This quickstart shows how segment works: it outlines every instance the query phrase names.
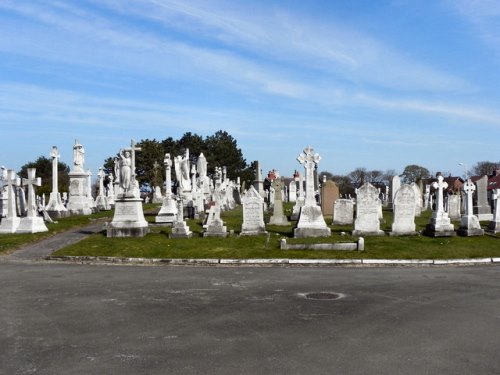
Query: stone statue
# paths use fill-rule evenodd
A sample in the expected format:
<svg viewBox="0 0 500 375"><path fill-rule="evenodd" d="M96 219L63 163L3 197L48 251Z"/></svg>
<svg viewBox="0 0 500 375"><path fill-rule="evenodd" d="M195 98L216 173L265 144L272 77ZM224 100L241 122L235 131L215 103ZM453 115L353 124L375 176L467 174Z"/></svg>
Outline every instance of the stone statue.
<svg viewBox="0 0 500 375"><path fill-rule="evenodd" d="M120 186L126 193L130 189L132 174L132 164L131 153L130 151L121 149L120 152L120 175L119 173L120 179Z"/></svg>
<svg viewBox="0 0 500 375"><path fill-rule="evenodd" d="M180 188L181 186L181 191L191 191L190 169L189 150L190 149L186 149L184 157L182 156L178 156L174 158L176 175Z"/></svg>
<svg viewBox="0 0 500 375"><path fill-rule="evenodd" d="M84 159L85 151L82 145L76 140L73 149L73 161L75 170L82 170L83 172Z"/></svg>

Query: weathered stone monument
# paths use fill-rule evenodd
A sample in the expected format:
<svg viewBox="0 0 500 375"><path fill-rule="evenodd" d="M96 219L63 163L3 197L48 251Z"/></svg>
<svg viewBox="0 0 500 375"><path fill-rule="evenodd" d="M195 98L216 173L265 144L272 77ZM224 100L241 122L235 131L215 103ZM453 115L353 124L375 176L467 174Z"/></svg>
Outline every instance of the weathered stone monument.
<svg viewBox="0 0 500 375"><path fill-rule="evenodd" d="M365 183L357 190L356 203L356 219L354 223L354 230L352 234L357 236L372 235L384 235L385 233L380 229L379 208L381 204L378 189L369 183Z"/></svg>
<svg viewBox="0 0 500 375"><path fill-rule="evenodd" d="M324 216L333 216L334 206L335 201L339 199L340 195L338 185L333 181L327 181L322 184L320 191L321 199L321 209Z"/></svg>
<svg viewBox="0 0 500 375"><path fill-rule="evenodd" d="M1 166L0 169L0 218L3 218L7 216L8 206L8 186L6 182L7 180L7 169L3 166Z"/></svg>
<svg viewBox="0 0 500 375"><path fill-rule="evenodd" d="M215 183L215 189L212 195L213 197L213 204L210 208L206 218L206 222L204 226L205 230L203 234L204 237L227 237L228 233L227 228L224 224L221 218L221 202L222 198L221 183L221 176L222 174L220 168L216 168L214 177Z"/></svg>
<svg viewBox="0 0 500 375"><path fill-rule="evenodd" d="M451 220L456 220L460 219L461 215L461 196L459 195L449 195L448 198L448 214Z"/></svg>
<svg viewBox="0 0 500 375"><path fill-rule="evenodd" d="M46 207L46 209L50 216L58 218L68 216L69 212L63 204L61 198L61 196L58 190L58 163L60 156L59 152L56 146L53 146L50 155L52 159L52 191L50 194L49 201Z"/></svg>
<svg viewBox="0 0 500 375"><path fill-rule="evenodd" d="M320 208L317 204L315 199L314 176L315 167L321 159L320 155L314 152L313 148L309 146L301 153L297 159L305 168L306 184L305 199L304 204L301 208L297 226L294 230L294 238L315 237L327 237L331 235L331 229L327 226Z"/></svg>
<svg viewBox="0 0 500 375"><path fill-rule="evenodd" d="M172 194L171 187L171 173L172 161L169 153L166 153L164 157L164 163L166 179L165 186L165 196L163 200L161 208L158 214L155 218L155 222L158 223L173 224L177 219L177 215L179 212ZM180 211L181 216L183 211Z"/></svg>
<svg viewBox="0 0 500 375"><path fill-rule="evenodd" d="M190 176L191 166L189 154L189 149L186 148L184 156L179 155L174 158L174 165L176 177L179 185L178 186L177 195L186 201L186 202L191 200L191 196L192 190L191 180Z"/></svg>
<svg viewBox="0 0 500 375"><path fill-rule="evenodd" d="M415 198L415 191L412 186L406 184L402 184L399 189L396 195L393 203L394 207L394 220L392 226L392 232L390 232L390 236L407 235L416 235L415 214L415 208L417 204Z"/></svg>
<svg viewBox="0 0 500 375"><path fill-rule="evenodd" d="M172 227L171 238L190 238L192 237L192 233L187 225L186 221L183 218L182 211L183 213L183 202L179 199L177 208L179 213L177 216L177 219Z"/></svg>
<svg viewBox="0 0 500 375"><path fill-rule="evenodd" d="M153 186L153 196L152 203L156 203L155 204L163 202L163 198L160 185L162 180L161 176L161 172L159 163L156 160L153 165L153 171L154 177Z"/></svg>
<svg viewBox="0 0 500 375"><path fill-rule="evenodd" d="M41 178L36 176L36 168L28 168L27 171L28 177L22 179L22 184L28 187L27 215L21 218L19 225L16 231L18 233L32 233L43 232L48 231L43 219L38 213L35 192L35 186L41 186Z"/></svg>
<svg viewBox="0 0 500 375"><path fill-rule="evenodd" d="M98 194L95 201L95 205L98 210L102 211L107 210L111 210L111 206L109 205L107 197L105 193L104 183L105 175L104 169L101 167L99 168L99 172L97 175L99 179L99 189Z"/></svg>
<svg viewBox="0 0 500 375"><path fill-rule="evenodd" d="M243 215L243 221L240 235L244 236L247 235L255 235L266 234L264 219L264 200L262 197L254 187L255 186L251 186L242 197Z"/></svg>
<svg viewBox="0 0 500 375"><path fill-rule="evenodd" d="M289 183L288 196L288 201L294 203L296 202L297 198L297 184L295 180L293 180Z"/></svg>
<svg viewBox="0 0 500 375"><path fill-rule="evenodd" d="M466 195L465 213L462 217L460 222L460 226L458 230L458 234L462 236L474 236L483 235L484 231L481 227L478 219L473 213L473 194L476 189L474 184L469 178L462 188Z"/></svg>
<svg viewBox="0 0 500 375"><path fill-rule="evenodd" d="M297 196L295 204L292 210L292 214L290 218L292 220L298 220L302 206L303 207L305 203L305 194L303 186L304 186L304 178L302 175L298 174L296 178L299 186L297 194Z"/></svg>
<svg viewBox="0 0 500 375"><path fill-rule="evenodd" d="M429 223L426 228L425 234L434 237L441 237L454 236L455 234L454 227L447 213L444 209L443 190L447 188L448 184L444 180L443 176L439 173L437 177L438 181L432 183L432 187L436 190L436 198L435 202L436 208L433 213Z"/></svg>
<svg viewBox="0 0 500 375"><path fill-rule="evenodd" d="M414 192L415 202L415 216L421 216L423 202L422 204L422 195L421 190L418 184L416 183L412 183L411 186Z"/></svg>
<svg viewBox="0 0 500 375"><path fill-rule="evenodd" d="M353 224L354 220L354 202L350 199L337 199L334 204L333 225L349 225Z"/></svg>
<svg viewBox="0 0 500 375"><path fill-rule="evenodd" d="M88 184L88 174L84 169L84 158L85 152L83 147L76 139L73 148L73 168L69 173L69 195L66 209L72 214L83 215L88 215L92 213L91 207L87 198L89 189L91 188Z"/></svg>
<svg viewBox="0 0 500 375"><path fill-rule="evenodd" d="M0 233L15 233L20 223L20 219L17 214L16 201L16 187L20 185L20 180L16 176L15 170L8 169L7 172L7 189L8 193L7 213L6 217L1 220L0 227Z"/></svg>
<svg viewBox="0 0 500 375"><path fill-rule="evenodd" d="M401 185L401 180L399 176L397 175L395 176L393 176L391 186L391 203L393 203L397 192Z"/></svg>
<svg viewBox="0 0 500 375"><path fill-rule="evenodd" d="M492 220L493 216L491 212L491 208L488 202L487 196L488 176L485 175L476 181L476 185L477 189L476 188L477 200L476 205L474 208L474 212L480 221Z"/></svg>
<svg viewBox="0 0 500 375"><path fill-rule="evenodd" d="M287 218L284 214L282 196L282 191L284 186L284 182L282 178L276 178L272 183L272 187L275 193L274 196L273 215L270 217L269 224L281 226L285 226L290 224Z"/></svg>
<svg viewBox="0 0 500 375"><path fill-rule="evenodd" d="M119 189L115 201L115 208L113 220L107 227L107 237L141 237L149 232L148 224L144 217L140 193L135 171L135 152L141 150L132 139L130 148L120 150L120 162L119 166L120 182Z"/></svg>
<svg viewBox="0 0 500 375"><path fill-rule="evenodd" d="M500 233L500 207L499 203L500 193L500 189L494 189L493 192L492 198L494 202L494 213L493 218L490 222L488 226L488 232L496 233Z"/></svg>

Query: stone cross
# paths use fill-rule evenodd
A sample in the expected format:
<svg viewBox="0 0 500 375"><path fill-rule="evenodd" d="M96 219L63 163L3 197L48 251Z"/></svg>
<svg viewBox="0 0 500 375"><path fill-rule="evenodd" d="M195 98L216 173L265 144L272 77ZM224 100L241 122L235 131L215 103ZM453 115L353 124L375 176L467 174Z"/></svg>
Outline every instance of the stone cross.
<svg viewBox="0 0 500 375"><path fill-rule="evenodd" d="M57 146L53 146L50 155L52 159L52 192L54 193L58 193L58 161L60 157L60 155L58 151Z"/></svg>
<svg viewBox="0 0 500 375"><path fill-rule="evenodd" d="M41 186L41 177L36 177L36 168L28 168L27 171L28 178L22 178L22 186L28 186L28 202L27 217L33 217L37 216L37 209L36 204L35 191L34 186Z"/></svg>
<svg viewBox="0 0 500 375"><path fill-rule="evenodd" d="M166 175L166 194L165 192L166 197L170 197L172 193L171 190L171 173L172 161L169 153L166 153L164 157L164 163Z"/></svg>
<svg viewBox="0 0 500 375"><path fill-rule="evenodd" d="M16 200L16 187L20 185L20 180L16 176L15 170L7 169L7 176L6 180L8 185L8 203L7 218L17 217Z"/></svg>
<svg viewBox="0 0 500 375"><path fill-rule="evenodd" d="M473 194L476 189L476 187L474 183L473 183L469 178L465 184L464 183L463 190L467 196L467 198L465 210L465 215L468 216L473 215Z"/></svg>
<svg viewBox="0 0 500 375"><path fill-rule="evenodd" d="M493 189L492 192L493 190L492 198L494 202L494 213L493 222L500 222L500 208L499 203L500 193L500 189Z"/></svg>
<svg viewBox="0 0 500 375"><path fill-rule="evenodd" d="M437 190L438 193L436 197L436 212L444 212L443 191L444 188L445 190L448 186L447 182L444 181L444 176L440 175L437 177L438 181L432 183L432 187Z"/></svg>
<svg viewBox="0 0 500 375"><path fill-rule="evenodd" d="M305 201L305 206L315 206L316 204L314 188L314 173L315 167L321 159L320 155L318 153L314 153L314 149L309 146L305 148L303 153L301 153L297 159L299 163L303 165L305 169L306 186Z"/></svg>
<svg viewBox="0 0 500 375"><path fill-rule="evenodd" d="M135 152L142 151L142 148L140 147L136 147L137 143L132 139L130 148L127 148L123 150L126 151L130 151L131 155L131 174L132 174L131 178L134 179L135 179Z"/></svg>

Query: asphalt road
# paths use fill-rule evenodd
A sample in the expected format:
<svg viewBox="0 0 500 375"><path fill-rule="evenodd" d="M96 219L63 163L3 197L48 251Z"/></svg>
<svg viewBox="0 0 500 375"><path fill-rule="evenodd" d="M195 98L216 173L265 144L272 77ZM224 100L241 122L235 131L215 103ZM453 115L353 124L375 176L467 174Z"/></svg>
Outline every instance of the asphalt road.
<svg viewBox="0 0 500 375"><path fill-rule="evenodd" d="M295 268L273 267L255 268L233 267L116 266L2 262L0 268L0 374L319 374L500 374L500 266L388 268ZM335 300L314 300L303 297L307 292L334 292L342 296Z"/></svg>

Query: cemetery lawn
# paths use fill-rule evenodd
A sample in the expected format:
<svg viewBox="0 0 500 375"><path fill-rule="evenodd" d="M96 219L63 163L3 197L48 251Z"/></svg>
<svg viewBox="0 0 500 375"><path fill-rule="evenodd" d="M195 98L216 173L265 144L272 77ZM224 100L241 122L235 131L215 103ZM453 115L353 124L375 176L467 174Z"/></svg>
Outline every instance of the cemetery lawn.
<svg viewBox="0 0 500 375"><path fill-rule="evenodd" d="M365 251L325 251L303 250L280 250L279 241L285 237L288 244L303 243L352 242L358 239L349 235L354 226L330 226L333 234L327 238L293 239L293 224L286 227L265 225L269 235L251 236L239 236L242 220L242 209L239 207L233 211L221 213L228 231L233 230L235 235L224 238L202 238L203 229L201 220L187 220L194 237L188 239L172 239L168 237L171 231L170 227L150 226L150 233L142 238L106 238L105 231L92 235L78 243L55 252L52 256L92 256L138 258L210 259L259 259L266 258L311 259L358 259L362 258L379 259L448 259L500 257L500 235L488 235L477 237L430 238L422 235L398 237L385 236L365 237ZM384 222L380 228L386 232L391 231L392 219L392 211L384 210ZM429 221L430 212L424 212L416 221L418 231L423 230ZM154 223L156 212L144 215L150 223ZM290 207L285 205L285 212L290 214ZM326 218L327 224L331 224L331 218ZM457 221L454 227L458 227Z"/></svg>

